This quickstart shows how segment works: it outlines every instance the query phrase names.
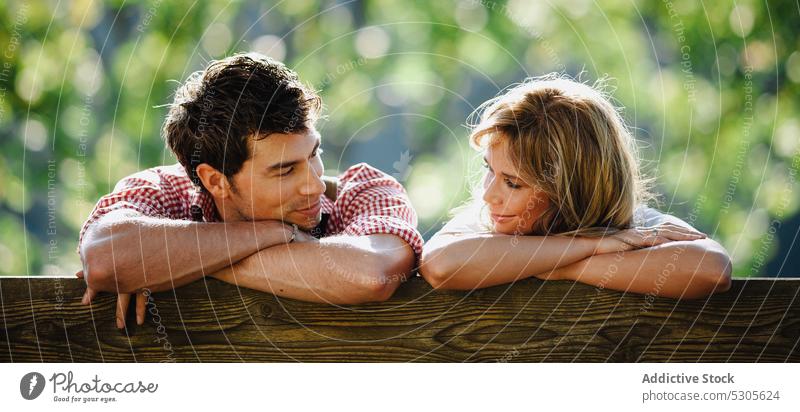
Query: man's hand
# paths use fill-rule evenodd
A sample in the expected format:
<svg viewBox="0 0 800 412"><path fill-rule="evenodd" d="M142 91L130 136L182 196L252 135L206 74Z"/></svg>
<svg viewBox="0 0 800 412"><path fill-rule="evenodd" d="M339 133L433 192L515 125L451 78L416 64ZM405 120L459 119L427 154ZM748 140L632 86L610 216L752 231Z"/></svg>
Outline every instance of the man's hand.
<svg viewBox="0 0 800 412"><path fill-rule="evenodd" d="M117 328L121 329L125 327L125 319L132 294L118 294L116 310L116 324ZM148 297L142 292L138 292L136 295L136 316L138 325L142 325L144 322L146 307ZM98 292L92 289L87 286L81 302L84 305L88 305L96 297ZM84 273L82 269L75 273L78 278L83 279L84 277Z"/></svg>

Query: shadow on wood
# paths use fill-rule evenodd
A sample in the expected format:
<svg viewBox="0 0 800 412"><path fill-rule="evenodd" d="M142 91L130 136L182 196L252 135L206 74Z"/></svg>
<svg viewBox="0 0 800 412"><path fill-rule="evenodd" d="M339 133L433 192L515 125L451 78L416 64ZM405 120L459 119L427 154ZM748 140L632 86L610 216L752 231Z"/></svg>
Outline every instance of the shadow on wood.
<svg viewBox="0 0 800 412"><path fill-rule="evenodd" d="M116 330L114 314L115 296L102 293L90 307L79 304L85 286L81 280L62 278L0 278L2 329L0 336L0 362L152 362L175 361L203 362L276 361L326 362L330 361L557 362L697 362L800 362L800 279L764 279L734 280L731 291L705 300L682 301L609 291L564 281L544 282L534 279L469 293L435 292L420 278L411 279L389 302L343 307L289 300L207 279L172 291L154 294L145 325Z"/></svg>

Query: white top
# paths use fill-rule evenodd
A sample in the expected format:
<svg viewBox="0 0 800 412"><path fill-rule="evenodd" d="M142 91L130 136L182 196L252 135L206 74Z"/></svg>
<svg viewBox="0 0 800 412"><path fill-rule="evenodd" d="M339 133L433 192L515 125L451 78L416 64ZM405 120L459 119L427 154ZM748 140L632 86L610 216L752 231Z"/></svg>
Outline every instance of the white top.
<svg viewBox="0 0 800 412"><path fill-rule="evenodd" d="M487 217L482 209L482 203L462 206L455 215L438 233L491 233L492 229ZM649 227L669 222L690 227L693 227L677 217L663 213L656 209L643 205L638 207L634 212L634 226L641 227Z"/></svg>

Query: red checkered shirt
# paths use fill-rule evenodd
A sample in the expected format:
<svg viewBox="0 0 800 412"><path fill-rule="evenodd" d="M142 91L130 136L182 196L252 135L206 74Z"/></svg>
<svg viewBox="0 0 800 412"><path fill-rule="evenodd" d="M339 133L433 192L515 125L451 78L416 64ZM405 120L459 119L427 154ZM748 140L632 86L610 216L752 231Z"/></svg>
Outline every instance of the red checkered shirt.
<svg viewBox="0 0 800 412"><path fill-rule="evenodd" d="M320 196L323 219L315 236L349 235L394 234L405 240L419 257L422 251L423 239L417 228L417 216L402 185L392 177L363 162L351 167L339 176L336 201L332 201L324 195ZM112 192L100 198L81 230L79 237L79 245L88 227L104 215L114 210L123 209L135 210L147 216L173 219L212 222L220 221L211 195L201 191L194 185L180 164L155 167L131 175L119 181Z"/></svg>

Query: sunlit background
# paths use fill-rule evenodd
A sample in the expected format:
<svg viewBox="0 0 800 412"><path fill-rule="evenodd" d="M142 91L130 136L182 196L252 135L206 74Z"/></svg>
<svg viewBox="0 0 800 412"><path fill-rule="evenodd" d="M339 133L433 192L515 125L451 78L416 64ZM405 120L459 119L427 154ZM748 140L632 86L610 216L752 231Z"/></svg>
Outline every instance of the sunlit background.
<svg viewBox="0 0 800 412"><path fill-rule="evenodd" d="M140 169L174 162L158 133L176 84L211 60L239 51L258 51L284 61L322 94L328 118L321 123L326 171L329 175L365 160L403 181L420 216L420 229L427 239L447 220L447 211L463 202L478 171L475 155L467 145L466 118L478 105L512 83L556 70L590 81L610 76L616 99L640 142L644 170L657 179L660 208L687 220L723 243L733 256L736 276L796 276L800 270L800 254L792 252L800 224L797 178L799 155L800 11L795 1L700 2L695 0L653 1L434 1L428 2L291 0L272 5L254 1L12 1L0 8L0 140L0 275L72 274L80 266L76 248L77 232L99 196L110 191L119 179Z"/></svg>

